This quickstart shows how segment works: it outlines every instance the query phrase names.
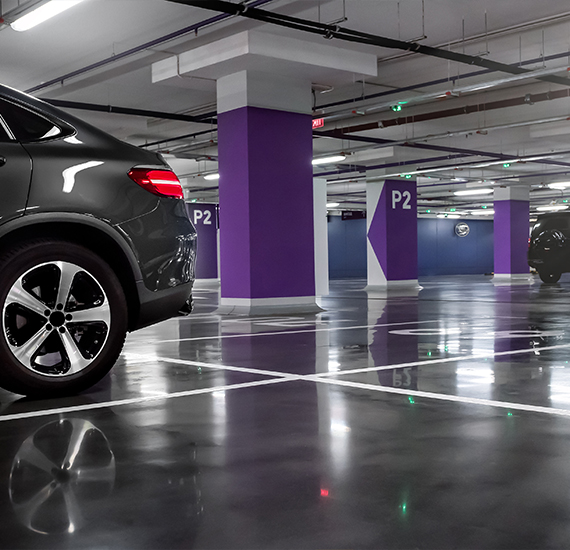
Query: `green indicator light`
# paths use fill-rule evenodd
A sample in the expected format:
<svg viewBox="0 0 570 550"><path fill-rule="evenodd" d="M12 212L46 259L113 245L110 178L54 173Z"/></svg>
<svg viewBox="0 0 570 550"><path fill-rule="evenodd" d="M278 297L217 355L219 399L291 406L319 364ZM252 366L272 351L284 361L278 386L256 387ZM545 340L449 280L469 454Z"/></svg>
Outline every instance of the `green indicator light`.
<svg viewBox="0 0 570 550"><path fill-rule="evenodd" d="M488 207L485 205L483 205L482 208L485 209Z"/></svg>
<svg viewBox="0 0 570 550"><path fill-rule="evenodd" d="M411 179L412 177L412 175L410 174L406 174L405 177L407 179Z"/></svg>
<svg viewBox="0 0 570 550"><path fill-rule="evenodd" d="M409 399L410 404L415 404L414 398L412 396L408 396L408 401Z"/></svg>
<svg viewBox="0 0 570 550"><path fill-rule="evenodd" d="M512 417L513 415L513 413L509 411L507 415L507 416Z"/></svg>
<svg viewBox="0 0 570 550"><path fill-rule="evenodd" d="M429 209L425 211L427 212L425 213L431 213L431 210Z"/></svg>
<svg viewBox="0 0 570 550"><path fill-rule="evenodd" d="M404 105L408 103L408 101L399 101L398 104L400 105Z"/></svg>
<svg viewBox="0 0 570 550"><path fill-rule="evenodd" d="M191 203L196 203L197 201L197 199L193 199L192 198Z"/></svg>
<svg viewBox="0 0 570 550"><path fill-rule="evenodd" d="M511 166L511 164L509 163L504 163L503 166L505 168L507 168Z"/></svg>
<svg viewBox="0 0 570 550"><path fill-rule="evenodd" d="M402 513L404 516L407 512L407 504L405 503L403 503L400 507L402 511Z"/></svg>
<svg viewBox="0 0 570 550"><path fill-rule="evenodd" d="M563 202L564 203L568 203L568 200L567 199L563 199L562 203Z"/></svg>
<svg viewBox="0 0 570 550"><path fill-rule="evenodd" d="M448 346L445 346L444 349L445 352L448 352L449 349Z"/></svg>
<svg viewBox="0 0 570 550"><path fill-rule="evenodd" d="M395 112L400 112L402 110L402 106L399 104L391 106L391 109Z"/></svg>
<svg viewBox="0 0 570 550"><path fill-rule="evenodd" d="M427 356L430 357L432 356L432 352L430 351L428 351Z"/></svg>
<svg viewBox="0 0 570 550"><path fill-rule="evenodd" d="M456 212L456 209L455 208L451 208L450 211L451 212Z"/></svg>

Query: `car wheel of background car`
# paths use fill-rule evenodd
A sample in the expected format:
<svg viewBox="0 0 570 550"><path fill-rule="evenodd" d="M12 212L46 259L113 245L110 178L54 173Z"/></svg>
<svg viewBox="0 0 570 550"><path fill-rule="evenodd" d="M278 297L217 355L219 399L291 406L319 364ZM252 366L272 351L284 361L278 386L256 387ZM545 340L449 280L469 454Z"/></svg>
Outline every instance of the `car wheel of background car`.
<svg viewBox="0 0 570 550"><path fill-rule="evenodd" d="M541 279L544 283L557 283L559 280L561 276L561 272L557 271L548 271L540 270L539 275Z"/></svg>
<svg viewBox="0 0 570 550"><path fill-rule="evenodd" d="M83 246L61 240L43 239L21 244L0 257L0 304L1 308L0 365L0 386L17 393L45 397L74 393L85 389L102 379L114 364L122 348L127 330L127 304L119 281L109 266L99 257Z"/></svg>

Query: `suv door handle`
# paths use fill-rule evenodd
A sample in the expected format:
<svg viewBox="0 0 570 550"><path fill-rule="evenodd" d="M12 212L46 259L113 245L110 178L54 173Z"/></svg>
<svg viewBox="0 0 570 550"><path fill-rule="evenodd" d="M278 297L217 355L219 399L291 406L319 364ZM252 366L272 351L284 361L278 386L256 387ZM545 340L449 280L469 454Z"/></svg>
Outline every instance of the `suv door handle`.
<svg viewBox="0 0 570 550"><path fill-rule="evenodd" d="M5 165L7 161L6 162L6 158L0 156L0 167L4 166Z"/></svg>

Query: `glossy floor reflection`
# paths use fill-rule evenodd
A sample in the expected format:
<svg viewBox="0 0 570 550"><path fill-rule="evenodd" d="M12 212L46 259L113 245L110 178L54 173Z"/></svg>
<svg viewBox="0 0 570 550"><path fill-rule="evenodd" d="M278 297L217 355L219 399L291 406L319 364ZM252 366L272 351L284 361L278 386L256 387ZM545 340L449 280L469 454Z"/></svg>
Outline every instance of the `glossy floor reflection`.
<svg viewBox="0 0 570 550"><path fill-rule="evenodd" d="M0 548L5 549L165 549L514 548L568 548L570 527L570 277L555 285L497 286L488 276L423 279L419 293L366 293L363 280L333 282L319 315L236 317L216 315L217 292L198 288L195 313L130 335L122 357L109 376L89 393L65 399L33 401L0 391Z"/></svg>

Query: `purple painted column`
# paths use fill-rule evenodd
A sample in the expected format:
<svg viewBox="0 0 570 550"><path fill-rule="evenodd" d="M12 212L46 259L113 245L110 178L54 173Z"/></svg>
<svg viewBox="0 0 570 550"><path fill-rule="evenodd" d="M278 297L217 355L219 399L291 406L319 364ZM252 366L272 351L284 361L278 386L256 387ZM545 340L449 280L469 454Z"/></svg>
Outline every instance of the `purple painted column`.
<svg viewBox="0 0 570 550"><path fill-rule="evenodd" d="M495 189L494 206L494 278L500 281L514 279L527 279L529 275L529 267L527 261L527 257L529 230L529 192L528 187L509 187Z"/></svg>
<svg viewBox="0 0 570 550"><path fill-rule="evenodd" d="M386 180L382 183L367 183L368 252L368 287L418 286L417 221L417 194L415 181L393 180Z"/></svg>
<svg viewBox="0 0 570 550"><path fill-rule="evenodd" d="M311 115L257 107L245 106L220 113L218 119L220 180L220 225L221 309L250 312L316 311L313 214L312 137Z"/></svg>

